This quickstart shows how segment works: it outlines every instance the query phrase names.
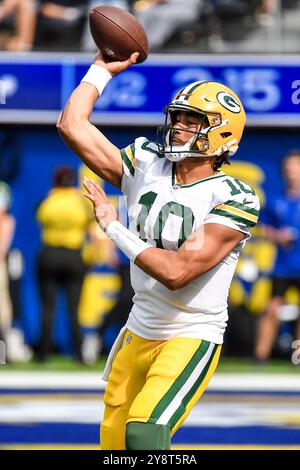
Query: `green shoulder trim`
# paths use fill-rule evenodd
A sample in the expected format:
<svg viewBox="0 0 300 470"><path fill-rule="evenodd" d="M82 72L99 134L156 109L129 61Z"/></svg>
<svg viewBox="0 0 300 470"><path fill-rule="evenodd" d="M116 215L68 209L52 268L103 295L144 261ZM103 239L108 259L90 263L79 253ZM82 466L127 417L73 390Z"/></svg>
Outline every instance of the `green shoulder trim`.
<svg viewBox="0 0 300 470"><path fill-rule="evenodd" d="M209 213L213 214L223 216L228 218L238 223L241 223L249 227L254 227L256 224L256 222L252 221L232 213L230 213L224 210L220 209L214 209Z"/></svg>
<svg viewBox="0 0 300 470"><path fill-rule="evenodd" d="M148 140L147 140L141 145L141 149L148 151L154 154L159 158L164 158L164 155L160 153L156 144L155 143ZM152 147L153 146L157 147L156 148L156 149Z"/></svg>
<svg viewBox="0 0 300 470"><path fill-rule="evenodd" d="M257 216L259 215L259 211L253 208L251 208L244 203L242 204L232 200L227 200L229 201L224 202L225 205L234 207L238 209L253 215Z"/></svg>
<svg viewBox="0 0 300 470"><path fill-rule="evenodd" d="M122 149L121 152L121 156L124 163L132 176L134 176L135 170L135 146L136 145L132 144Z"/></svg>

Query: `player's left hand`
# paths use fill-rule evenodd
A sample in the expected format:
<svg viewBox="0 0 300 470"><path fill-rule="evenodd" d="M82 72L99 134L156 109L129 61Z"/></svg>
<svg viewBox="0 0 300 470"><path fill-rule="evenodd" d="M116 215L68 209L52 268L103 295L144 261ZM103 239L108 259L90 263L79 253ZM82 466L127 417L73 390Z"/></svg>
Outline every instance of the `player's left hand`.
<svg viewBox="0 0 300 470"><path fill-rule="evenodd" d="M93 203L94 209L95 217L101 228L105 231L110 223L114 221L118 220L116 211L112 205L109 201L103 189L94 181L85 177L83 181L83 184L87 192L82 193Z"/></svg>

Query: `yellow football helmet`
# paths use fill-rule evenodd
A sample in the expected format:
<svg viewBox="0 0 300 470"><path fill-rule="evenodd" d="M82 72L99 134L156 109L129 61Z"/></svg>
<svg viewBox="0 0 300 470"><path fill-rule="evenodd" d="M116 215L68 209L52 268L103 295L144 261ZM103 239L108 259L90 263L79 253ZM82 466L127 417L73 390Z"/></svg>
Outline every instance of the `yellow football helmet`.
<svg viewBox="0 0 300 470"><path fill-rule="evenodd" d="M204 156L208 157L217 156L227 153L228 156L232 156L237 150L243 131L245 125L246 117L242 103L234 92L229 88L221 83L206 81L198 81L190 84L179 91L170 104L163 109L166 115L165 125L158 129L158 134L162 133L162 143L158 144L161 152L171 161L179 161L191 157L199 157ZM177 128L174 117L176 111L183 111L192 112L200 114L203 118L200 124L198 132L191 132L191 139L184 145L180 146L172 145L172 138Z"/></svg>

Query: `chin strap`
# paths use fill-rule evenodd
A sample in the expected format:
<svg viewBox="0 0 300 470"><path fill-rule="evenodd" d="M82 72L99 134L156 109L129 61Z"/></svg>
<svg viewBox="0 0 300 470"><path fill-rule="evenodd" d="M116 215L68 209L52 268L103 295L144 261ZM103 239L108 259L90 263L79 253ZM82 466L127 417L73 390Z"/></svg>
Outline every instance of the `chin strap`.
<svg viewBox="0 0 300 470"><path fill-rule="evenodd" d="M174 128L170 128L165 136L165 140L166 144L164 147L164 154L169 160L173 162L177 162L192 157L196 158L203 157L213 157L229 151L230 156L234 155L239 147L234 145L237 141L235 138L223 146L218 148L214 152L210 153L204 153L209 149L209 145L208 134L213 131L228 124L229 120L225 120L216 126L212 127L210 126L193 135L185 145L179 146L173 146L170 141L171 140L172 132L174 132ZM207 140L202 140L202 151L193 149L193 147L198 140L200 140L200 135L206 136Z"/></svg>
<svg viewBox="0 0 300 470"><path fill-rule="evenodd" d="M177 146L173 149L177 151L168 151L167 146L164 151L165 156L172 162L177 162L189 158L214 157L218 156L228 151L230 157L236 153L238 149L238 145L233 145L237 143L237 141L235 138L223 146L218 148L215 152L209 153L203 153L199 151L197 152L191 152L186 151L185 146Z"/></svg>

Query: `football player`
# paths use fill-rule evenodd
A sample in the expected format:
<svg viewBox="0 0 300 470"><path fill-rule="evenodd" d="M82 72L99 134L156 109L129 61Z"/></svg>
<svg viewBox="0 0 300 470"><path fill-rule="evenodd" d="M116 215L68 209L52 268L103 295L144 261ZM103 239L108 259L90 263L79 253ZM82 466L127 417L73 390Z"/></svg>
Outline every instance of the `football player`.
<svg viewBox="0 0 300 470"><path fill-rule="evenodd" d="M162 140L154 143L143 137L137 138L134 143L121 150L115 147L89 120L95 102L111 77L135 63L137 58L137 52L126 61L106 63L99 54L80 85L73 93L58 123L59 131L66 142L95 173L122 190L127 199L129 218L129 230L120 223L103 190L91 180L85 180L86 195L93 203L97 221L106 233L131 260L131 280L135 292L134 305L125 326L121 331L109 356L104 376L109 377L104 399L105 409L101 430L101 449L169 449L171 438L204 392L217 366L227 320L227 295L240 252L258 219L259 201L253 189L246 184L227 175L220 168L237 150L245 123L245 113L241 102L234 92L222 84L208 81L192 83L180 90L165 110L166 116L165 124L160 130Z"/></svg>

